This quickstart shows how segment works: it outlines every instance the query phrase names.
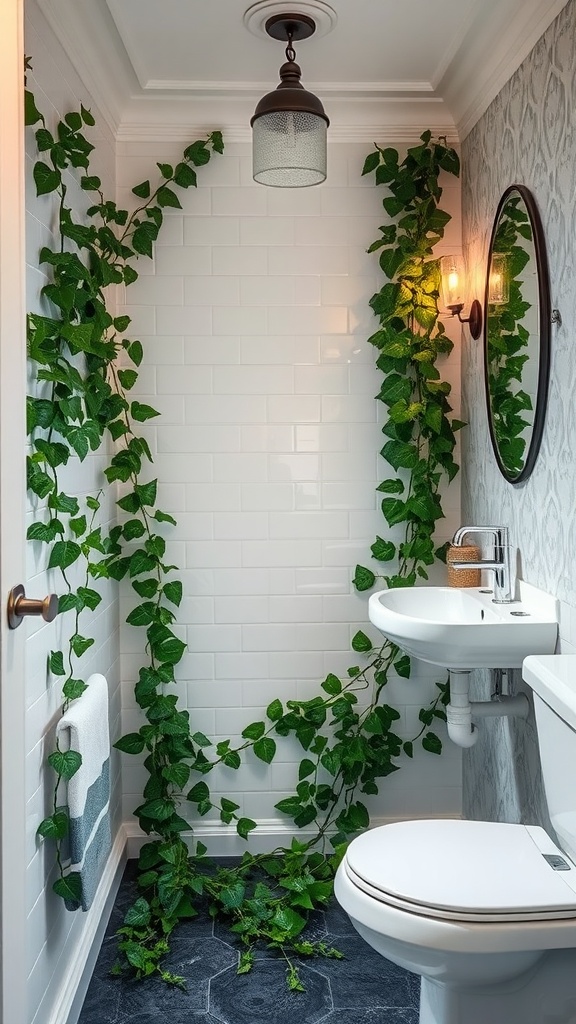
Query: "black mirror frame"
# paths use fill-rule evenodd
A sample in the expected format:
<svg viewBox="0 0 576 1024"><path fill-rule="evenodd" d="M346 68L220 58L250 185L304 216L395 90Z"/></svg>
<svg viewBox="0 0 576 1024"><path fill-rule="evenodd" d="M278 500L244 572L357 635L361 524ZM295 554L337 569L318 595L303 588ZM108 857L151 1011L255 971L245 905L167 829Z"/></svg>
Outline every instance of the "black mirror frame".
<svg viewBox="0 0 576 1024"><path fill-rule="evenodd" d="M500 199L494 219L488 251L484 304L484 326L483 331L485 392L489 430L493 450L500 472L509 483L516 484L523 482L531 475L541 446L546 413L550 370L551 305L549 272L544 233L540 216L534 197L527 187L516 183L506 189ZM526 207L532 229L538 278L539 330L539 357L538 380L534 418L530 440L523 467L519 474L513 475L507 470L500 456L493 427L488 382L487 345L489 279L493 244L501 213L511 193L519 193Z"/></svg>

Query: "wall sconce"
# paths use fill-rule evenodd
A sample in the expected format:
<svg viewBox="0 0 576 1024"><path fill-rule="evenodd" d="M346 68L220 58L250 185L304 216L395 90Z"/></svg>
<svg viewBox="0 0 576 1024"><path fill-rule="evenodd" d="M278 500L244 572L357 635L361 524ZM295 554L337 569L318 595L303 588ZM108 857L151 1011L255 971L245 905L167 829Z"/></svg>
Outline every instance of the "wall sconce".
<svg viewBox="0 0 576 1024"><path fill-rule="evenodd" d="M470 315L466 318L460 316L465 304L463 296L464 288L464 277L462 256L443 256L441 260L442 290L442 299L443 303L453 316L457 316L460 323L468 323L471 337L477 340L481 335L483 318L481 305L477 298L473 300L470 309Z"/></svg>
<svg viewBox="0 0 576 1024"><path fill-rule="evenodd" d="M265 31L273 38L287 41L286 60L279 72L281 81L277 88L259 101L251 121L253 132L253 177L256 182L270 186L283 187L305 187L321 183L326 179L328 118L318 97L304 89L300 81L301 69L296 62L293 41L308 38L316 31L316 23L312 18L300 13L272 15L265 23Z"/></svg>
<svg viewBox="0 0 576 1024"><path fill-rule="evenodd" d="M509 284L507 262L507 258L506 254L493 254L491 259L488 283L488 302L492 305L502 305L507 303L509 298Z"/></svg>

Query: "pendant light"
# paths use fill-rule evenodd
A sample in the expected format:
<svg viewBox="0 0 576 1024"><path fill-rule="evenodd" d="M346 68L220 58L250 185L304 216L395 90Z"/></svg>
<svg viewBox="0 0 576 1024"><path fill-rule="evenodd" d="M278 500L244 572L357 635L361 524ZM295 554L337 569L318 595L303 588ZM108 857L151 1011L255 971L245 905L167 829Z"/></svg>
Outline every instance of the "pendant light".
<svg viewBox="0 0 576 1024"><path fill-rule="evenodd" d="M301 69L297 63L293 42L307 38L315 32L316 24L312 18L302 14L280 14L269 18L265 24L265 30L271 37L287 42L286 59L279 72L281 81L277 88L259 101L251 121L253 132L253 177L256 182L274 187L305 187L321 183L326 179L327 131L329 120L318 97L304 89L300 81Z"/></svg>

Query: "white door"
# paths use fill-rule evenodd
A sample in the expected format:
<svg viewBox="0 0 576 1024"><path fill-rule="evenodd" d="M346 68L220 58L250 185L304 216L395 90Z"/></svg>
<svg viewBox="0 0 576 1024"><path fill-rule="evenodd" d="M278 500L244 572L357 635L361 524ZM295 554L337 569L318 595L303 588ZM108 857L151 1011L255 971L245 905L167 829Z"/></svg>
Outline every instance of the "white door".
<svg viewBox="0 0 576 1024"><path fill-rule="evenodd" d="M6 617L6 600L9 589L25 579L25 386L26 358L25 343L24 254L23 35L23 0L0 0L0 431L0 728L0 855L1 971L0 1020L5 1024L16 1024L25 1019L26 958L25 950L26 893L25 886L26 856L24 648L24 628L8 631Z"/></svg>

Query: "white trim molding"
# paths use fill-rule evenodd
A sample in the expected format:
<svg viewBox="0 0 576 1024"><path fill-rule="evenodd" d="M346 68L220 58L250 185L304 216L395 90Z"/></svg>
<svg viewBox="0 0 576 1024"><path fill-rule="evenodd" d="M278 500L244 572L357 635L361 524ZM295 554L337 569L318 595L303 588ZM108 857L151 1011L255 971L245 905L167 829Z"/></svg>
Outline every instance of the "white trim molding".
<svg viewBox="0 0 576 1024"><path fill-rule="evenodd" d="M128 837L126 827L122 824L119 829L96 893L95 899L86 916L86 923L69 969L64 976L56 999L46 1024L76 1024L82 1007L122 877L127 857Z"/></svg>
<svg viewBox="0 0 576 1024"><path fill-rule="evenodd" d="M194 831L181 833L182 837L191 849L194 841L200 840L207 848L207 856L218 857L240 856L248 850L253 854L270 853L280 847L289 847L293 837L306 842L313 838L318 832L313 826L297 830L286 818L259 819L256 829L250 833L249 842L244 841L238 834L234 825L226 825L217 821L206 822L200 821L194 822ZM127 839L127 849L128 859L137 857L142 846L150 841L150 837L141 831L136 821L123 823ZM372 817L370 825L370 829L405 819L396 817ZM448 818L452 819L457 816L437 814L435 818Z"/></svg>
<svg viewBox="0 0 576 1024"><path fill-rule="evenodd" d="M479 16L471 27L465 44L455 55L438 88L453 116L461 141L465 138L553 21L569 0L516 0L516 11L512 19L508 13L505 24L500 24L502 14L497 3L493 18L485 21Z"/></svg>
<svg viewBox="0 0 576 1024"><path fill-rule="evenodd" d="M416 125L405 123L393 125L380 123L361 125L356 124L331 126L328 131L328 144L351 143L359 143L370 145L375 142L379 144L417 143L423 130L422 123ZM119 143L151 143L155 142L176 143L187 143L193 138L203 137L209 129L206 122L200 125L187 123L170 125L165 123L151 122L149 123L125 123L119 128L116 138ZM240 143L251 143L252 134L248 123L222 126L225 144ZM449 145L457 145L459 140L454 126L427 122L426 126L436 138L445 138Z"/></svg>

